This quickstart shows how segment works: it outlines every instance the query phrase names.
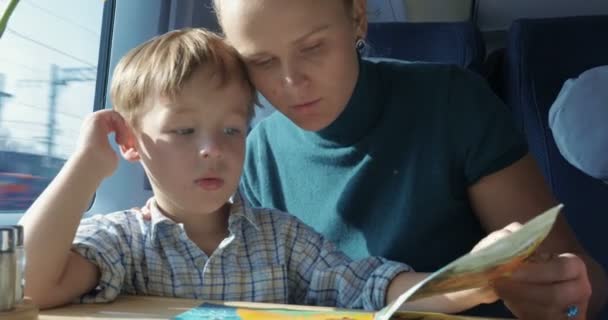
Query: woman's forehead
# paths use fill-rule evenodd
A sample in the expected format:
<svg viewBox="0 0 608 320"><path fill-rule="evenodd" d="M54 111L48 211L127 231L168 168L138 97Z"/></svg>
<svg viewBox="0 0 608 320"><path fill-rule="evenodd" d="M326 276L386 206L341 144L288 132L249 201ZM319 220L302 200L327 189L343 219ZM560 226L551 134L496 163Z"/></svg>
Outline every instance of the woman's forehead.
<svg viewBox="0 0 608 320"><path fill-rule="evenodd" d="M342 0L232 0L228 1L218 1L221 5L219 12L224 32L231 43L236 46L241 54L253 53L259 47L265 44L279 45L288 45L318 29L323 29L330 25L334 25L341 21L346 22L344 11L344 4Z"/></svg>
<svg viewBox="0 0 608 320"><path fill-rule="evenodd" d="M215 0L214 4L223 18L226 11L232 11L232 13L236 13L249 15L254 14L271 14L277 11L284 13L303 10L311 14L316 14L338 10L342 12L346 9L346 3L352 3L344 0L309 0L305 1L299 0Z"/></svg>

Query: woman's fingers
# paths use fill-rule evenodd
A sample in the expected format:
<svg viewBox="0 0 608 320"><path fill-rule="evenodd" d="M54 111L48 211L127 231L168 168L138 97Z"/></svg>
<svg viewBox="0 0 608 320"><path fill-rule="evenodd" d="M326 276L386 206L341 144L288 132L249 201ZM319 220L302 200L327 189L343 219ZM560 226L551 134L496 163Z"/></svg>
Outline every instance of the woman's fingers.
<svg viewBox="0 0 608 320"><path fill-rule="evenodd" d="M519 267L512 275L512 279L522 282L543 284L544 283L559 282L573 280L586 275L586 265L580 258L572 254L565 253L558 256L552 255L545 255L541 254Z"/></svg>
<svg viewBox="0 0 608 320"><path fill-rule="evenodd" d="M587 299L590 295L590 287L585 279L575 279L567 281L549 284L526 283L505 279L497 279L494 283L494 290L503 300L516 301L520 300L529 302L547 308L554 306L559 306L566 307L573 304L579 303Z"/></svg>
<svg viewBox="0 0 608 320"><path fill-rule="evenodd" d="M580 258L571 254L563 254L543 261L528 262L523 265L514 273L512 277L497 279L493 284L494 289L498 295L518 318L523 319L567 319L566 312L570 306L576 306L582 316L586 312L589 299L591 295L591 288L584 263Z"/></svg>

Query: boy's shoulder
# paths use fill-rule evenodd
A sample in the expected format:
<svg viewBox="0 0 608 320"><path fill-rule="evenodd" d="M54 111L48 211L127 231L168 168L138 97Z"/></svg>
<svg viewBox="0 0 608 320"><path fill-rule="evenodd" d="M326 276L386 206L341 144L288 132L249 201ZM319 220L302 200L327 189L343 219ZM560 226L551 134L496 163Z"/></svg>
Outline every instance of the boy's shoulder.
<svg viewBox="0 0 608 320"><path fill-rule="evenodd" d="M269 221L280 222L289 222L293 220L293 218L297 219L296 217L290 214L280 210L271 208L259 207L248 207L248 210L250 210L254 218L254 222L259 225L259 224L263 224Z"/></svg>
<svg viewBox="0 0 608 320"><path fill-rule="evenodd" d="M128 209L104 214L96 214L84 217L81 222L79 227L79 231L83 231L87 229L99 229L100 231L111 232L128 233L132 235L139 234L144 234L149 231L151 223L149 220L144 219L143 215L134 209Z"/></svg>
<svg viewBox="0 0 608 320"><path fill-rule="evenodd" d="M278 237L293 236L297 234L317 235L321 236L314 229L306 224L297 217L289 213L277 209L258 207L250 207L254 221L254 223L258 230L266 234L271 233Z"/></svg>

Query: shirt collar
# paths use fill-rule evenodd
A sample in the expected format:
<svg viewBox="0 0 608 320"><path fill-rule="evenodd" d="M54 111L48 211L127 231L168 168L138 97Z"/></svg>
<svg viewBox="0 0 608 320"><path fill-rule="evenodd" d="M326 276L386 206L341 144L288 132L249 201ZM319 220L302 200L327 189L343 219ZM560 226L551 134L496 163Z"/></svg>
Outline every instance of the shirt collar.
<svg viewBox="0 0 608 320"><path fill-rule="evenodd" d="M245 221L252 225L258 232L260 229L258 222L254 213L247 201L242 196L238 191L228 201L230 206L229 223L228 227L231 233L234 233L233 227L240 221ZM145 206L150 213L151 217L150 221L152 241L156 241L156 239L163 226L177 226L183 230L183 223L177 223L162 213L157 204L154 197L152 197L147 201Z"/></svg>
<svg viewBox="0 0 608 320"><path fill-rule="evenodd" d="M248 202L244 199L241 193L237 191L229 200L229 202L231 205L231 209L229 221L229 228L237 221L243 219L249 223L258 231L260 230L259 224L257 218Z"/></svg>

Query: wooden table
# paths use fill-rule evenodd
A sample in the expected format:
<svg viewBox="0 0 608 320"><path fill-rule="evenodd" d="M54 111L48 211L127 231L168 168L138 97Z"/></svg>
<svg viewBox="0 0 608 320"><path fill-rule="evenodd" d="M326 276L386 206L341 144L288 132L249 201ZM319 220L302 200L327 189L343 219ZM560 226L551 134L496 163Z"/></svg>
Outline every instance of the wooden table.
<svg viewBox="0 0 608 320"><path fill-rule="evenodd" d="M138 296L121 296L114 302L107 304L93 304L71 305L54 309L41 311L39 315L39 320L96 319L94 320L115 319L166 319L184 312L196 306L200 305L202 301L196 300Z"/></svg>
<svg viewBox="0 0 608 320"><path fill-rule="evenodd" d="M112 303L106 304L94 304L72 305L40 312L38 320L66 320L87 319L94 320L117 319L166 319L184 312L203 303L203 301L197 300L154 297L136 296L122 296ZM285 306L283 305L241 302L221 302L225 305L270 308L280 308ZM335 308L300 306L296 308L304 310L315 310L326 311L335 310ZM484 318L463 317L451 318L449 319L468 320L480 320Z"/></svg>

